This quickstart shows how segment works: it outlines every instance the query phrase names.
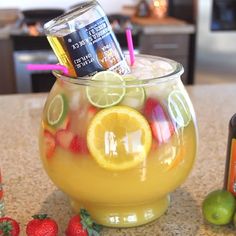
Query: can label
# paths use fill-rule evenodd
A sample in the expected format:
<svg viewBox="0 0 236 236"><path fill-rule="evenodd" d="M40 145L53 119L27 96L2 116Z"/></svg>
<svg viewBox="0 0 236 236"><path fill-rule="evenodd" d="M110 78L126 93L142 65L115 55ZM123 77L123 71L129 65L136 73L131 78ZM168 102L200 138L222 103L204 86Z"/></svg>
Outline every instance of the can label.
<svg viewBox="0 0 236 236"><path fill-rule="evenodd" d="M236 196L236 139L232 139L231 144L230 157L229 168L228 177L227 190L229 191Z"/></svg>
<svg viewBox="0 0 236 236"><path fill-rule="evenodd" d="M123 56L118 43L115 37L107 18L106 17L102 17L97 20L90 24L89 24L82 28L63 37L65 45L68 51L74 68L78 77L95 74L97 72L105 70L111 70L116 72L120 74L125 74L129 72L129 68Z"/></svg>

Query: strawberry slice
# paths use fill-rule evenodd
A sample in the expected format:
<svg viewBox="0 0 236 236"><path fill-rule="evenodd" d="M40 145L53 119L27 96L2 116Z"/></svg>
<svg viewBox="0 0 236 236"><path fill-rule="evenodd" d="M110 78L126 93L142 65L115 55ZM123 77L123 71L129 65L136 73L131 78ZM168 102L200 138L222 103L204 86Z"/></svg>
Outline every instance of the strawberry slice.
<svg viewBox="0 0 236 236"><path fill-rule="evenodd" d="M58 144L60 146L65 149L69 149L71 141L72 141L74 135L71 131L63 129L58 131L57 130L56 137L56 141Z"/></svg>
<svg viewBox="0 0 236 236"><path fill-rule="evenodd" d="M148 98L146 101L144 109L144 114L148 120L149 123L154 137L160 145L161 142L162 143L166 143L173 134L175 130L173 124L171 120L158 100L152 98Z"/></svg>
<svg viewBox="0 0 236 236"><path fill-rule="evenodd" d="M46 150L46 156L49 160L52 157L55 151L56 145L55 139L52 133L47 130L44 130L44 139Z"/></svg>
<svg viewBox="0 0 236 236"><path fill-rule="evenodd" d="M58 130L56 134L56 141L58 144L60 146L65 149L69 150L74 153L78 153L87 154L88 152L87 144L85 139L84 139L78 135L74 135L71 131L67 130Z"/></svg>
<svg viewBox="0 0 236 236"><path fill-rule="evenodd" d="M70 144L70 147L69 147L72 152L75 153L88 154L89 152L87 146L86 140L79 136L80 135L75 135L77 136L74 136Z"/></svg>

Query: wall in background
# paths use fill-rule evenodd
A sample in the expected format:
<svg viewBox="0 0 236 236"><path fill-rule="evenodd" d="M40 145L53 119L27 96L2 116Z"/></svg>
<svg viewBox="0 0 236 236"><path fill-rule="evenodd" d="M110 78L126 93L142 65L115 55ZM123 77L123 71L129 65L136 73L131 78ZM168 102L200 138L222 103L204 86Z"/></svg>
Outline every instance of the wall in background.
<svg viewBox="0 0 236 236"><path fill-rule="evenodd" d="M39 1L25 0L10 0L4 1L0 0L0 8L17 8L21 9L38 8L56 8L54 7L60 8L64 8L64 9L68 8L73 5L78 3L82 1L78 0L43 0ZM125 5L132 5L137 4L138 0L99 0L102 6L106 13L114 13L119 12L122 10L122 6Z"/></svg>

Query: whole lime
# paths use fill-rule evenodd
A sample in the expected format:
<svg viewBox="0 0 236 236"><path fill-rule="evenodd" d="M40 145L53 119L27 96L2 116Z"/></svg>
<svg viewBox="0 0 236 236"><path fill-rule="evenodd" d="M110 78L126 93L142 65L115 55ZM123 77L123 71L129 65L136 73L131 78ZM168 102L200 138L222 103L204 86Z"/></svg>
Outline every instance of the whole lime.
<svg viewBox="0 0 236 236"><path fill-rule="evenodd" d="M209 222L216 225L224 225L230 223L233 217L235 209L235 199L233 195L229 192L225 190L216 190L208 194L203 202L202 207L203 214L205 219Z"/></svg>

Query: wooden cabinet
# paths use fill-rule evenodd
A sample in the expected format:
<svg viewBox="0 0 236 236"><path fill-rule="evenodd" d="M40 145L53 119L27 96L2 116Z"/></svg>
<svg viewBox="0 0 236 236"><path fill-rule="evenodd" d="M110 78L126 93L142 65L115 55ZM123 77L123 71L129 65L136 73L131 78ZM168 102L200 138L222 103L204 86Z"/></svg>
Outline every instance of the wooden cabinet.
<svg viewBox="0 0 236 236"><path fill-rule="evenodd" d="M182 75L182 79L185 84L192 84L194 81L194 60L195 40L194 42L195 29L194 25L188 23L182 20L177 19L172 17L168 17L159 19L151 17L149 18L139 18L135 17L131 19L134 23L138 25L142 28L142 34L140 35L139 48L140 53L154 55L169 58L178 62L182 64L184 68L184 74Z"/></svg>
<svg viewBox="0 0 236 236"><path fill-rule="evenodd" d="M189 61L188 62L189 52L189 44L190 38L188 34L156 34L152 35L144 34L140 36L140 53L147 54L158 55L156 56L165 57L174 60L182 64L184 68L184 73L182 76L182 81L186 84L188 83Z"/></svg>
<svg viewBox="0 0 236 236"><path fill-rule="evenodd" d="M12 43L10 39L8 38L4 38L0 39L0 53L1 51L0 58L0 94L6 94L15 93L16 91L16 85L14 73L13 51L12 47Z"/></svg>

